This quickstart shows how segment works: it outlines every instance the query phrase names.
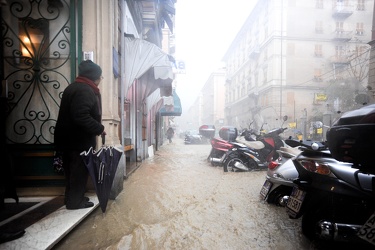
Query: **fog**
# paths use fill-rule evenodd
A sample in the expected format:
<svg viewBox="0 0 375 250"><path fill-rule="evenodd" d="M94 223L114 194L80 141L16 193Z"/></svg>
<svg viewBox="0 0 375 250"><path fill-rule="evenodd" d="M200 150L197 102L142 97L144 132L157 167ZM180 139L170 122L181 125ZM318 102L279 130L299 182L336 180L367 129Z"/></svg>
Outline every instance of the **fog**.
<svg viewBox="0 0 375 250"><path fill-rule="evenodd" d="M203 1L197 0L179 0L176 4L175 28L176 46L176 60L181 60L185 62L186 68L186 74L177 74L175 81L177 93L181 99L183 109L187 110L197 98L202 87L205 83L212 72L217 69L224 66L221 60L240 29L251 12L257 0L237 0L227 1L207 0Z"/></svg>
<svg viewBox="0 0 375 250"><path fill-rule="evenodd" d="M344 112L352 110L374 102L373 94L370 89L375 89L375 79L369 78L370 52L373 1L288 1L254 1L236 0L228 4L222 1L207 1L201 2L197 1L177 1L176 6L175 35L176 51L175 56L177 60L185 62L185 74L176 74L174 85L181 100L182 108L182 116L171 121L173 126L180 127L179 132L188 129L196 129L203 124L213 124L218 127L229 125L242 129L253 121L257 131L262 128L269 130L285 125L290 128L288 136L324 140L325 128L329 127ZM223 90L216 93L218 86L210 77L221 68L225 75L221 78ZM289 119L283 125L283 119L286 115ZM257 9L252 13L255 4ZM317 127L317 123L325 126ZM215 92L209 90L215 87Z"/></svg>

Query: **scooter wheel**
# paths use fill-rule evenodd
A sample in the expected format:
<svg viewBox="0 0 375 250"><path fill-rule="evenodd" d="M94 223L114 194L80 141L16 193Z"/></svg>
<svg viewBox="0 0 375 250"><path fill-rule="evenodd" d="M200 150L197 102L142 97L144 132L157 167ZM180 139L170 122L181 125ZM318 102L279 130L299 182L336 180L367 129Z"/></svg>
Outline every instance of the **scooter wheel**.
<svg viewBox="0 0 375 250"><path fill-rule="evenodd" d="M317 233L319 228L318 223L319 221L324 220L330 220L329 212L327 212L331 209L325 207L321 207L317 206L319 207L311 207L302 217L301 225L302 233L310 240L314 240L319 238Z"/></svg>
<svg viewBox="0 0 375 250"><path fill-rule="evenodd" d="M234 164L237 162L244 164L244 162L241 158L237 153L232 153L231 155L230 153L224 163L223 168L224 172L237 172L240 171L236 168L234 168Z"/></svg>
<svg viewBox="0 0 375 250"><path fill-rule="evenodd" d="M271 204L275 204L277 206L284 206L287 204L283 204L283 197L287 195L290 195L292 191L292 187L282 186L280 186L272 192L271 192L267 198L267 202Z"/></svg>

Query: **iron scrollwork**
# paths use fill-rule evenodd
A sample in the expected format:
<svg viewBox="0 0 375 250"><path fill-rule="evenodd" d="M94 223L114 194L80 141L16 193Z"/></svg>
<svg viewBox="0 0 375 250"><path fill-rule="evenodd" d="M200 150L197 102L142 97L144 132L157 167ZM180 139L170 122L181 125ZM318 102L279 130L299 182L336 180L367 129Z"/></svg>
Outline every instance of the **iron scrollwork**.
<svg viewBox="0 0 375 250"><path fill-rule="evenodd" d="M8 143L31 144L53 144L54 129L58 113L62 92L69 83L71 71L69 62L71 49L70 36L71 31L69 5L65 0L17 0L9 2L8 6L2 8L2 30L4 53L4 80L8 83L9 89L8 95L7 126L6 134Z"/></svg>

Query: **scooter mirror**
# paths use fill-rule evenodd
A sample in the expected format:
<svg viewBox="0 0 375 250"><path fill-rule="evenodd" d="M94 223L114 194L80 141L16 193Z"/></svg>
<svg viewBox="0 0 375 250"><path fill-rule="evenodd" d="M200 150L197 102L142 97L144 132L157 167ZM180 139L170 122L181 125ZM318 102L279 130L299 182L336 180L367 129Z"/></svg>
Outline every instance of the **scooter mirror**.
<svg viewBox="0 0 375 250"><path fill-rule="evenodd" d="M287 121L288 117L286 114L284 117L283 115L283 121Z"/></svg>

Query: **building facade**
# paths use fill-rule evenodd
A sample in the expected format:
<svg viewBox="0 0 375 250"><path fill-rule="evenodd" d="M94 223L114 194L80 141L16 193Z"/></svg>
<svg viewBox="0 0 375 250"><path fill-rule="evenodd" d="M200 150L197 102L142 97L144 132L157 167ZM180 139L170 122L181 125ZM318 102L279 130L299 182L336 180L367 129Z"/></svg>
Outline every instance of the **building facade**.
<svg viewBox="0 0 375 250"><path fill-rule="evenodd" d="M311 136L311 128L315 123L320 121L329 126L334 118L334 114L339 111L346 111L358 105L370 102L367 91L369 50L368 42L371 40L372 14L374 2L370 0L335 0L331 1L315 0L267 0L258 2L228 49L223 59L227 64L225 117L227 123L238 127L253 122L255 129L259 129L263 125L266 130L278 127L282 124L282 117L287 115L290 128L289 132L304 134L305 138Z"/></svg>
<svg viewBox="0 0 375 250"><path fill-rule="evenodd" d="M63 90L76 78L78 64L83 60L90 59L101 66L104 79L99 87L102 95L102 121L107 135L105 144L124 149L124 156L119 165L115 181L117 193L122 190L123 179L129 172L128 163L141 161L148 156L150 146L161 145L162 132L159 110L164 106L163 96L172 96L173 69L173 58L162 50L163 30L173 31L174 1L92 0L16 0L1 2L1 19L4 30L1 42L1 85L2 157L8 160L2 165L9 180L18 187L44 187L64 185L64 176L55 172L53 168L54 147L53 134ZM136 73L128 68L137 69ZM134 50L141 53L135 55ZM102 146L99 139L98 147ZM146 59L142 64L141 58Z"/></svg>
<svg viewBox="0 0 375 250"><path fill-rule="evenodd" d="M190 130L198 130L199 127L203 125L214 125L217 131L224 125L224 120L225 90L225 86L226 72L225 68L221 68L216 70L212 72L208 78L200 91L198 96L193 103L189 109L185 111L182 117L178 119L178 123L180 127L181 131Z"/></svg>
<svg viewBox="0 0 375 250"><path fill-rule="evenodd" d="M202 110L201 114L202 116L201 121L201 125L215 125L216 128L219 128L224 125L224 117L225 83L225 69L218 69L210 74L208 79L204 85L201 91L201 100Z"/></svg>

